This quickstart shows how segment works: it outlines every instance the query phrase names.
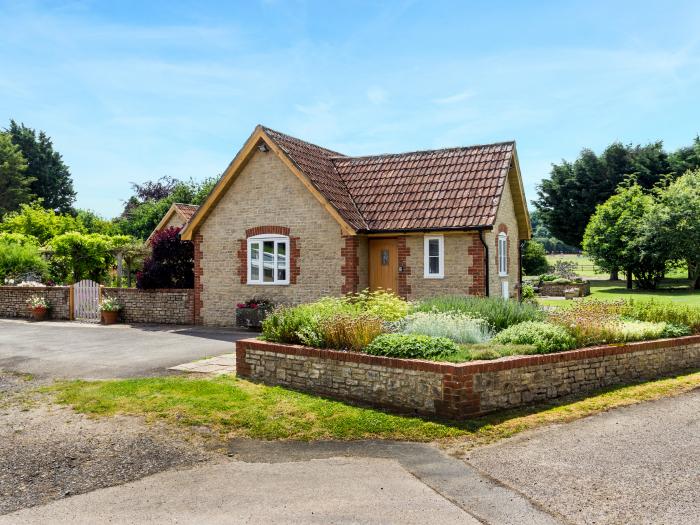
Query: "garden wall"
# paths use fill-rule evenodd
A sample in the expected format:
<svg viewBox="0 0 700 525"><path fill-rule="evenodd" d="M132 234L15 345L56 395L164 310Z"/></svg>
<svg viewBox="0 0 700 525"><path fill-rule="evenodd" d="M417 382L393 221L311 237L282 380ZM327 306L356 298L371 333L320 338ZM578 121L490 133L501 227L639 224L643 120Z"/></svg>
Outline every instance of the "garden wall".
<svg viewBox="0 0 700 525"><path fill-rule="evenodd" d="M255 339L240 340L236 345L238 375L271 384L284 386L347 400L352 400L424 414L455 418L470 417L500 409L516 407L530 403L554 399L568 394L587 392L608 386L655 378L687 370L700 368L700 335L680 338L590 348L546 355L509 357L496 360L455 364L381 357L363 354L265 342Z"/></svg>
<svg viewBox="0 0 700 525"><path fill-rule="evenodd" d="M194 289L165 289L143 290L132 288L103 288L103 296L115 297L122 306L120 314L120 321L127 323L177 324L194 324Z"/></svg>
<svg viewBox="0 0 700 525"><path fill-rule="evenodd" d="M51 319L70 319L70 287L65 286L47 287L29 287L7 286L0 286L0 317L21 318L30 318L30 313L27 306L27 300L31 297L36 295L46 298L50 305L49 315Z"/></svg>
<svg viewBox="0 0 700 525"><path fill-rule="evenodd" d="M578 297L582 297L590 295L590 283L581 283L561 284L549 282L542 282L538 288L538 294L542 296L557 297L565 297L565 290L570 289L577 289Z"/></svg>

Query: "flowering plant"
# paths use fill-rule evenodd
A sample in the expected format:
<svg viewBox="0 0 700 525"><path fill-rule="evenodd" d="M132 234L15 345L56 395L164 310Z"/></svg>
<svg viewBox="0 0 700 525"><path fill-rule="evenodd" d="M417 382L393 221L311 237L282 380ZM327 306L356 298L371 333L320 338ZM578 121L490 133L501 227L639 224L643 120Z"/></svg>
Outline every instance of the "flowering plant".
<svg viewBox="0 0 700 525"><path fill-rule="evenodd" d="M248 300L243 303L238 303L236 307L240 309L245 308L266 310L272 310L274 306L270 300L263 298L258 298L254 297L254 298Z"/></svg>
<svg viewBox="0 0 700 525"><path fill-rule="evenodd" d="M49 308L49 304L47 300L43 297L39 296L31 296L27 301L28 306L32 309L42 309L46 310Z"/></svg>
<svg viewBox="0 0 700 525"><path fill-rule="evenodd" d="M100 302L100 310L103 311L110 312L114 311L118 311L122 309L122 307L116 298L111 297L107 297Z"/></svg>

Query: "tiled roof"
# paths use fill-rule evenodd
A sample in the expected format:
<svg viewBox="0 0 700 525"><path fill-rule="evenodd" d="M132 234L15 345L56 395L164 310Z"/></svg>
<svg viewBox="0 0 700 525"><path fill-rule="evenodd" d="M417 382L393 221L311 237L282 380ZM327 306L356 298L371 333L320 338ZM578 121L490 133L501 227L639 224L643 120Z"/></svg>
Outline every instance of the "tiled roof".
<svg viewBox="0 0 700 525"><path fill-rule="evenodd" d="M358 231L383 231L441 229L464 229L492 226L515 149L514 142L417 152L359 157L348 157L264 127L265 133L282 149L346 221Z"/></svg>
<svg viewBox="0 0 700 525"><path fill-rule="evenodd" d="M173 203L178 212L184 217L187 223L193 217L199 208L199 206L195 205L179 203Z"/></svg>

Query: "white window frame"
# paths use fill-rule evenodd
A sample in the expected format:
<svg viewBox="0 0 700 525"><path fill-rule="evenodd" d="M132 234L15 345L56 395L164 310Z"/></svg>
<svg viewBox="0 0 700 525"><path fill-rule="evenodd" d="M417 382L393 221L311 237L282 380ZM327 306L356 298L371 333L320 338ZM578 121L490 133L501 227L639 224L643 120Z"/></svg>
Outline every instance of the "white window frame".
<svg viewBox="0 0 700 525"><path fill-rule="evenodd" d="M498 260L499 264L498 268L499 272L499 276L508 276L508 240L506 232L501 232L498 236Z"/></svg>
<svg viewBox="0 0 700 525"><path fill-rule="evenodd" d="M263 234L250 237L247 240L247 284L252 285L288 285L291 270L290 257L290 244L289 237L281 235L267 234ZM273 281L269 282L263 282L263 276L264 272L263 267L263 245L265 241L273 241L275 245L273 256ZM278 261L278 251L277 247L280 243L285 245L286 263L285 274L286 278L282 280L277 279ZM254 281L251 277L252 273L252 244L259 244L259 266L258 279Z"/></svg>
<svg viewBox="0 0 700 525"><path fill-rule="evenodd" d="M444 236L439 235L424 236L424 278L429 279L444 279ZM431 240L438 240L439 273L435 274L430 272L430 266L429 244Z"/></svg>

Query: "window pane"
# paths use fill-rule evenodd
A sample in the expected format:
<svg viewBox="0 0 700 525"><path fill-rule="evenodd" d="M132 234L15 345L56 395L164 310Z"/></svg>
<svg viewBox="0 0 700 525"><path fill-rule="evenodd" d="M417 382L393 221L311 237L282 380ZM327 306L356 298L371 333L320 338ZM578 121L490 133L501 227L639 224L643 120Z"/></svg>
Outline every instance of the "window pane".
<svg viewBox="0 0 700 525"><path fill-rule="evenodd" d="M429 256L429 273L431 274L435 274L435 275L439 274L439 257L435 257L431 256L430 258Z"/></svg>
<svg viewBox="0 0 700 525"><path fill-rule="evenodd" d="M277 280L280 281L285 281L286 279L286 269L282 268L278 268L277 273Z"/></svg>
<svg viewBox="0 0 700 525"><path fill-rule="evenodd" d="M287 250L286 242L277 242L277 264L278 268L286 268L287 262L286 252Z"/></svg>
<svg viewBox="0 0 700 525"><path fill-rule="evenodd" d="M258 281L260 277L259 274L259 267L258 263L251 263L251 271L250 280L253 281Z"/></svg>
<svg viewBox="0 0 700 525"><path fill-rule="evenodd" d="M251 252L250 257L251 255L251 260L255 261L259 260L259 243L255 242L252 242L250 246Z"/></svg>
<svg viewBox="0 0 700 525"><path fill-rule="evenodd" d="M274 282L274 241L263 241L263 282Z"/></svg>
<svg viewBox="0 0 700 525"><path fill-rule="evenodd" d="M428 241L429 245L429 256L432 257L439 257L439 240L437 239L431 239Z"/></svg>

